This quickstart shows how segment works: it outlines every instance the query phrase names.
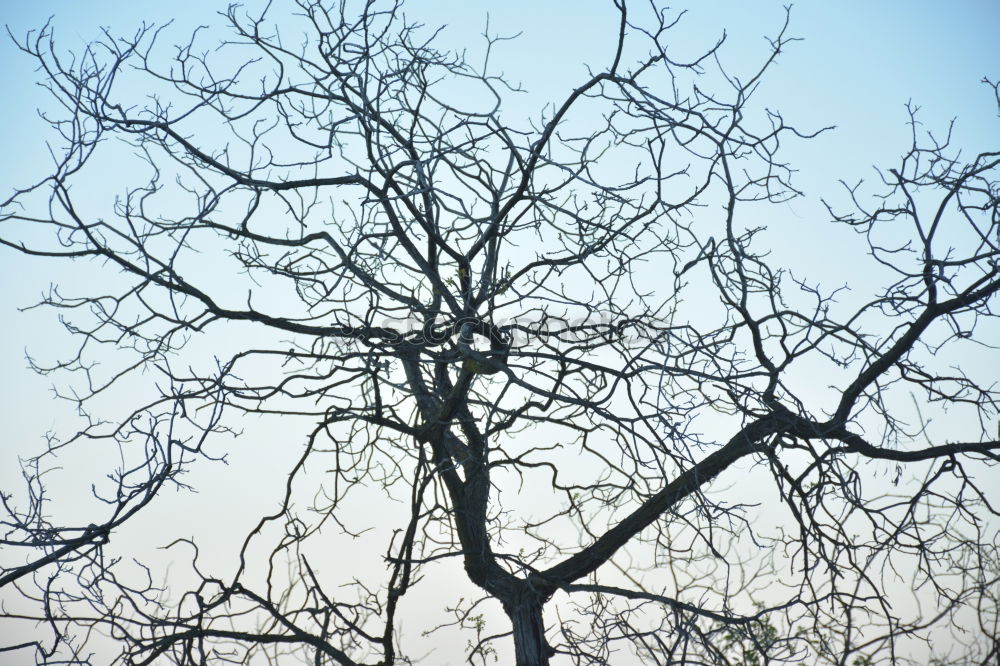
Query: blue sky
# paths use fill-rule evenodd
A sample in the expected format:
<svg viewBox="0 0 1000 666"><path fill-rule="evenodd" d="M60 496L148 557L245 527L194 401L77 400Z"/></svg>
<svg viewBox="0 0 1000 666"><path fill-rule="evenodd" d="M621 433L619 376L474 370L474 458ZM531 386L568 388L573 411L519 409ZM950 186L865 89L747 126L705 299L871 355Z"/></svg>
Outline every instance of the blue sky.
<svg viewBox="0 0 1000 666"><path fill-rule="evenodd" d="M974 146L994 132L997 111L980 79L1000 69L1000 48L996 47L995 26L1000 25L1000 3L991 0L890 2L846 1L840 2L806 2L793 7L790 33L805 40L791 46L758 94L772 107L807 127L835 124L840 128L828 145L821 142L822 159L813 154L797 166L803 169L824 169L831 177L856 177L873 163L897 155L907 134L903 105L909 99L922 107L927 128L942 127L951 117L959 118L958 139ZM457 48L477 48L487 12L491 18L491 30L501 34L523 33L520 40L503 45L496 56L511 79L521 82L529 94L520 100L528 108L557 99L584 76L584 60L599 66L610 54L613 43L611 2L592 0L577 2L515 0L511 2L411 2L406 11L429 25L448 24L442 42ZM144 21L157 24L174 19L175 27L168 36L181 40L191 26L217 21L212 9L226 4L180 0L169 3L81 2L54 0L32 3L5 2L0 19L18 37L52 17L59 47L73 51L99 35L98 26L110 26L113 32L130 33ZM6 188L44 170L44 154L39 150L46 137L45 125L35 117L35 108L49 103L37 86L33 63L6 40L0 45L7 99L0 109L0 139L9 158L0 163L0 183ZM766 45L761 36L774 33L783 17L782 3L730 1L671 3L677 9L689 8L677 46L679 54L694 53L726 30L730 39L722 55L726 63L740 63L760 54Z"/></svg>
<svg viewBox="0 0 1000 666"><path fill-rule="evenodd" d="M837 130L811 142L790 145L786 157L800 172L797 183L808 199L793 202L785 213L821 224L818 197L839 197L838 181L873 177L872 164L889 165L907 147L906 101L920 105L923 129L940 132L956 117L955 144L973 151L996 143L998 110L981 78L1000 78L1000 52L993 33L1000 22L1000 3L990 0L955 2L807 2L793 7L790 34L803 38L781 55L757 97L806 130L836 124ZM444 45L477 53L488 13L491 33L522 35L517 41L502 43L495 58L507 76L528 91L514 100L528 114L561 98L586 77L585 61L599 67L612 55L615 14L609 2L590 0L575 2L514 0L507 2L410 2L407 13L428 25L448 25L441 36ZM100 35L100 26L110 26L112 33L130 34L142 23L175 22L166 39L182 40L195 25L219 22L214 12L225 4L184 0L162 3L54 0L32 3L4 3L0 18L17 37L51 19L60 49L74 51ZM49 382L24 374L23 350L30 342L38 352L60 339L50 312L15 316L14 309L31 304L53 281L78 279L80 265L26 259L7 251L2 255L4 280L0 281L0 313L10 324L0 332L0 368L10 376L24 377L16 390L8 383L2 403L15 414L34 414ZM45 143L53 138L35 108L50 108L48 94L39 87L33 62L6 39L0 46L7 96L0 108L0 141L7 159L0 161L0 188L6 192L45 175L49 160ZM756 61L767 49L763 35L774 35L785 15L781 3L731 1L672 3L671 7L688 10L675 44L678 55L695 54L727 31L728 40L721 57L736 69ZM840 241L832 237L818 248L827 253ZM32 426L15 432L25 436L42 424L33 418Z"/></svg>

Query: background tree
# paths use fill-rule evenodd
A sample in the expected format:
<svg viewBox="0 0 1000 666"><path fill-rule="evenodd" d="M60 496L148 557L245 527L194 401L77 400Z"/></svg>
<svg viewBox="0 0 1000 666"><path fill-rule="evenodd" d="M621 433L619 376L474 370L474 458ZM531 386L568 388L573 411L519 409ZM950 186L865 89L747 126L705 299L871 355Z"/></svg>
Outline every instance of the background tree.
<svg viewBox="0 0 1000 666"><path fill-rule="evenodd" d="M768 210L797 196L781 143L811 137L755 103L762 77L791 40L783 27L760 64L733 73L721 64L718 43L693 59L676 57L669 47L678 17L664 9L618 5L613 55L528 124L506 119L504 104L519 91L492 64L504 38L488 32L481 59L437 49L434 31L405 20L399 4L301 2L295 15L228 9L229 35L218 50L206 50L199 33L173 50L160 48L153 27L123 39L109 34L74 57L59 55L48 27L22 40L63 110L49 117L62 141L53 173L3 204L2 243L24 253L94 263L111 279L80 280L78 296L53 290L46 299L80 342L67 359L37 369L79 376L67 393L88 423L26 463L24 494L3 494L5 559L0 584L38 605L6 615L45 621L47 636L10 642L34 648L39 662L87 663L100 635L111 638L122 663L417 663L401 623L428 602L436 570L465 574L481 595L448 606L474 664L512 652L518 665L621 663L622 645L647 664L864 663L901 659L903 642L953 624L976 634L970 654L985 663L996 656L997 531L981 474L998 460L996 375L953 363L952 350L993 339L999 278L998 151L961 156L912 120L913 144L874 189L851 185L829 217L861 233L878 276L863 293L830 288L786 270ZM213 459L225 458L226 437L275 417L287 433L277 446L297 447L294 422L311 424L292 466L274 471L285 486L281 506L260 516L233 559L220 565L182 532L165 538L174 557L191 552L189 568L169 575L124 558L116 540ZM92 491L107 507L102 515L59 521L47 507L47 474L57 461L97 443L113 446L121 461ZM948 408L964 420L962 439L927 430L923 411ZM920 613L893 601L918 587L933 604ZM378 544L379 566L357 558L358 545ZM500 629L485 613L498 601L510 624ZM141 81L143 100L118 92ZM962 626L970 608L980 627Z"/></svg>

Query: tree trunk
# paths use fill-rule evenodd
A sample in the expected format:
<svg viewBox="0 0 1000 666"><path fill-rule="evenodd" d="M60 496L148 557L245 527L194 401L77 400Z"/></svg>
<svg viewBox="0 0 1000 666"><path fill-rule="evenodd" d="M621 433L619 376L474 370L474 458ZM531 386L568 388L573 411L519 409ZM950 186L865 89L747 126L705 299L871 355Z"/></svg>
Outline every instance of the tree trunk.
<svg viewBox="0 0 1000 666"><path fill-rule="evenodd" d="M542 613L542 605L537 599L523 598L505 609L511 620L513 628L513 636L515 648L516 666L548 666L552 652L545 639L544 623Z"/></svg>

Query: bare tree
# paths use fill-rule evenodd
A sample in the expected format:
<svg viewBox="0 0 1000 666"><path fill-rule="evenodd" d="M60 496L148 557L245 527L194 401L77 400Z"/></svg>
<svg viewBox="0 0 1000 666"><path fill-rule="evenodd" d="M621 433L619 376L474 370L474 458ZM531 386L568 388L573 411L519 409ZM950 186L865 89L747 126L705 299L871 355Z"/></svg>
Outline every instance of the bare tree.
<svg viewBox="0 0 1000 666"><path fill-rule="evenodd" d="M998 461L996 376L951 362L951 349L990 341L1000 283L1000 151L960 158L947 142L914 128L912 146L877 184L852 186L829 209L833 225L857 230L869 250L848 262L872 262L884 280L864 293L828 287L783 268L764 218L769 208L798 196L781 143L812 137L756 103L758 83L791 39L782 27L763 62L735 73L720 64L717 44L692 61L678 61L667 47L679 16L618 0L614 56L529 124L505 118L503 102L516 92L491 62L501 37L489 34L476 62L435 47L435 32L405 20L399 3L296 0L298 14L276 17L229 7L230 36L212 51L200 35L166 53L152 27L124 39L110 34L75 56L59 55L49 26L20 40L62 107L48 118L63 142L51 175L2 203L1 242L19 252L100 265L110 280L75 284L77 296L54 289L46 300L81 343L66 359L38 371L60 373L87 426L57 440L25 465L26 491L4 492L2 585L37 610L6 609L7 621L38 620L38 634L10 642L4 649L34 649L39 663L89 663L100 640L112 641L118 663L235 663L396 664L420 661L399 625L433 569L461 567L482 596L448 608L456 625L469 631L468 661L487 663L512 644L517 665L623 663L620 649L649 664L904 663L903 643L976 617L969 641L983 665L997 659L997 515L976 477ZM169 576L131 562L114 539L211 459L224 457L227 438L269 418L311 425L295 465L272 471L286 482L281 508L260 517L226 571L209 570L195 540L172 533L163 542L194 553L188 573ZM92 487L107 509L86 526L53 516L45 473L75 448L105 444L121 455L115 471ZM390 508L367 519L382 542L382 577L369 577L351 550L367 518L358 506L383 493ZM947 407L966 421L961 439L939 439L922 415ZM892 603L901 580L929 601L921 612ZM497 634L482 613L491 600L501 605L512 627ZM110 201L93 195L110 187L121 194Z"/></svg>

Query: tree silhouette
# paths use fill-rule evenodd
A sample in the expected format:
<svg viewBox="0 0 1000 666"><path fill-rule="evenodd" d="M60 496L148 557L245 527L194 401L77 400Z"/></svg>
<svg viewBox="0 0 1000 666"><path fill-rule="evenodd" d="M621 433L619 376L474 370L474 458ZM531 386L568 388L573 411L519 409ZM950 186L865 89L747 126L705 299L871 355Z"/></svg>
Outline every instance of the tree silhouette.
<svg viewBox="0 0 1000 666"><path fill-rule="evenodd" d="M989 341L1000 284L999 151L963 157L913 124L913 144L877 184L847 187L846 205L828 204L832 224L856 230L869 249L845 264L870 263L879 276L866 293L829 288L782 267L766 211L797 196L781 143L813 137L756 104L757 85L791 39L782 27L763 62L734 74L720 63L717 44L692 61L677 61L667 47L679 16L618 1L615 55L529 124L506 120L503 105L518 89L498 74L491 57L502 38L488 35L482 60L436 49L434 32L404 19L400 3L296 1L298 13L272 17L229 7L230 33L217 51L205 48L200 32L165 55L151 27L125 39L109 34L74 57L59 54L48 26L20 41L62 108L48 117L63 142L51 175L3 202L0 242L23 253L100 265L110 280L77 284L81 297L53 290L46 299L81 344L58 364L36 369L79 377L72 399L88 424L27 462L24 494L5 493L3 585L37 610L5 610L6 618L42 620L39 636L9 641L6 649L34 649L38 663L90 663L95 643L111 640L119 663L227 663L418 664L400 624L427 602L434 569L465 575L481 595L448 609L466 631L470 663L489 663L510 651L519 665L615 663L624 648L647 664L900 663L899 642L947 627L975 608L978 660L997 658L997 531L979 474L997 461L998 388L982 369L954 367L952 349ZM163 542L195 554L183 577L131 562L114 538L219 453L228 437L255 426L252 417L312 425L294 465L270 471L285 480L284 501L251 529L228 570L206 569L196 540L170 533ZM87 526L50 516L45 472L70 450L106 444L120 453L120 464L92 490L107 508ZM921 411L947 408L966 420L960 439L932 441ZM370 577L353 547L368 528L381 542L379 573ZM933 602L915 615L890 603L899 578ZM497 601L511 624L497 633L483 611ZM111 168L120 197L93 201ZM388 508L365 510L381 494Z"/></svg>

